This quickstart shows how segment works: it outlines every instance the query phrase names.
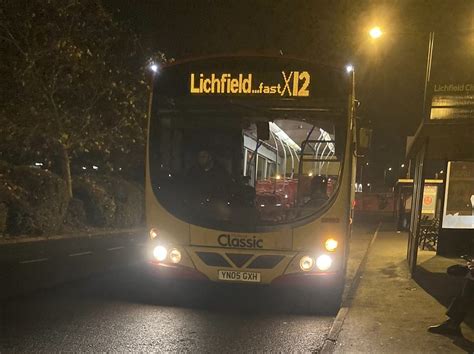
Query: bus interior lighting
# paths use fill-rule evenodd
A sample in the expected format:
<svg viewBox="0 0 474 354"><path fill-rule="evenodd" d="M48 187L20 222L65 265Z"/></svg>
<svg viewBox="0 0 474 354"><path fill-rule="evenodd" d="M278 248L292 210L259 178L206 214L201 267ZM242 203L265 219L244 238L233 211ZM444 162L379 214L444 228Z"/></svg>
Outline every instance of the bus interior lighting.
<svg viewBox="0 0 474 354"><path fill-rule="evenodd" d="M316 261L316 265L319 270L324 271L328 270L331 266L332 264L332 260L330 256L328 255L323 254L318 257Z"/></svg>
<svg viewBox="0 0 474 354"><path fill-rule="evenodd" d="M312 269L314 265L314 259L308 256L303 256L300 261L300 266L301 270L306 271L308 271Z"/></svg>
<svg viewBox="0 0 474 354"><path fill-rule="evenodd" d="M278 125L272 122L269 122L270 131L274 134L284 143L289 147L298 152L301 150L300 146L293 141Z"/></svg>
<svg viewBox="0 0 474 354"><path fill-rule="evenodd" d="M160 245L158 246L156 246L153 251L153 256L154 256L156 260L161 262L165 260L167 256L167 251L165 247Z"/></svg>
<svg viewBox="0 0 474 354"><path fill-rule="evenodd" d="M325 247L327 251L331 252L335 251L338 245L338 241L332 238L330 238L325 241Z"/></svg>

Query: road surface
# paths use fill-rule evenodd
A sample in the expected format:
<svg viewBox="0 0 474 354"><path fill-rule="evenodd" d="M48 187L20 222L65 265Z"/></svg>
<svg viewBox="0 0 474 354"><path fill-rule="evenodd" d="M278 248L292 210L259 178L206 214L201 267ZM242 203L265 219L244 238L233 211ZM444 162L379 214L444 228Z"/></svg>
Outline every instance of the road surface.
<svg viewBox="0 0 474 354"><path fill-rule="evenodd" d="M294 315L280 294L268 288L263 289L206 286L201 284L158 283L142 260L145 246L142 237L123 236L92 239L55 241L46 243L0 246L1 267L0 276L3 297L10 291L28 293L9 297L1 303L0 351L74 351L186 351L201 352L270 351L287 352L318 351L322 347L335 317L322 315L318 316ZM28 283L32 289L40 284L47 284L47 289L30 291Z"/></svg>

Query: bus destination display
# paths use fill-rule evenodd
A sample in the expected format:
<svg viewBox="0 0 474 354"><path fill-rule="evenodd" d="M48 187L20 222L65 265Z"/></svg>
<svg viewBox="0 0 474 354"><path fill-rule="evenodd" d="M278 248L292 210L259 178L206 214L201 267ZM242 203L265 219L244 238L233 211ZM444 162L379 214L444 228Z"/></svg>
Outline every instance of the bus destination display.
<svg viewBox="0 0 474 354"><path fill-rule="evenodd" d="M310 97L310 89L311 77L309 71L281 71L281 75L278 81L274 82L270 82L256 79L254 73L240 73L236 74L226 73L211 73L207 74L203 73L191 73L189 78L190 82L189 86L191 95L273 95L283 97Z"/></svg>

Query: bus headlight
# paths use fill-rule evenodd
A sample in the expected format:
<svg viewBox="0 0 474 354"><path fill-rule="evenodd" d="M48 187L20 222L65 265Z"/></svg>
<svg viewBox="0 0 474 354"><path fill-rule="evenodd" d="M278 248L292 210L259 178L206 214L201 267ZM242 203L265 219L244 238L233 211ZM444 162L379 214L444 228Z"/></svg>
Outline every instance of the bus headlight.
<svg viewBox="0 0 474 354"><path fill-rule="evenodd" d="M155 239L158 235L158 230L155 228L151 228L149 232L150 237L151 239Z"/></svg>
<svg viewBox="0 0 474 354"><path fill-rule="evenodd" d="M167 256L167 251L165 247L160 245L158 246L156 246L153 251L153 256L154 256L156 260L160 261L160 262L165 260Z"/></svg>
<svg viewBox="0 0 474 354"><path fill-rule="evenodd" d="M332 238L330 238L325 241L325 247L327 251L331 252L335 251L338 245L338 241Z"/></svg>
<svg viewBox="0 0 474 354"><path fill-rule="evenodd" d="M331 266L332 264L332 260L330 256L328 255L322 255L317 258L316 263L317 268L322 271L328 270Z"/></svg>
<svg viewBox="0 0 474 354"><path fill-rule="evenodd" d="M303 256L300 260L300 266L301 270L305 271L309 271L314 265L314 259L308 256Z"/></svg>
<svg viewBox="0 0 474 354"><path fill-rule="evenodd" d="M169 259L170 257L171 262L176 264L180 262L181 260L181 253L180 251L176 249L172 249L169 254Z"/></svg>

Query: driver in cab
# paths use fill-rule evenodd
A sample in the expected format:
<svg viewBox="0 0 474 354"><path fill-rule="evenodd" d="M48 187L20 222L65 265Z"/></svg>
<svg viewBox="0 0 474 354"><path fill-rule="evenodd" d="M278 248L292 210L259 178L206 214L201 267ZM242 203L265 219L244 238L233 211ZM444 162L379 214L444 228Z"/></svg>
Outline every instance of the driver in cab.
<svg viewBox="0 0 474 354"><path fill-rule="evenodd" d="M229 196L228 195L231 179L226 169L216 162L209 150L201 149L197 155L197 162L190 170L187 177L188 181L187 186L190 190L190 194L206 202L216 199L222 200Z"/></svg>

